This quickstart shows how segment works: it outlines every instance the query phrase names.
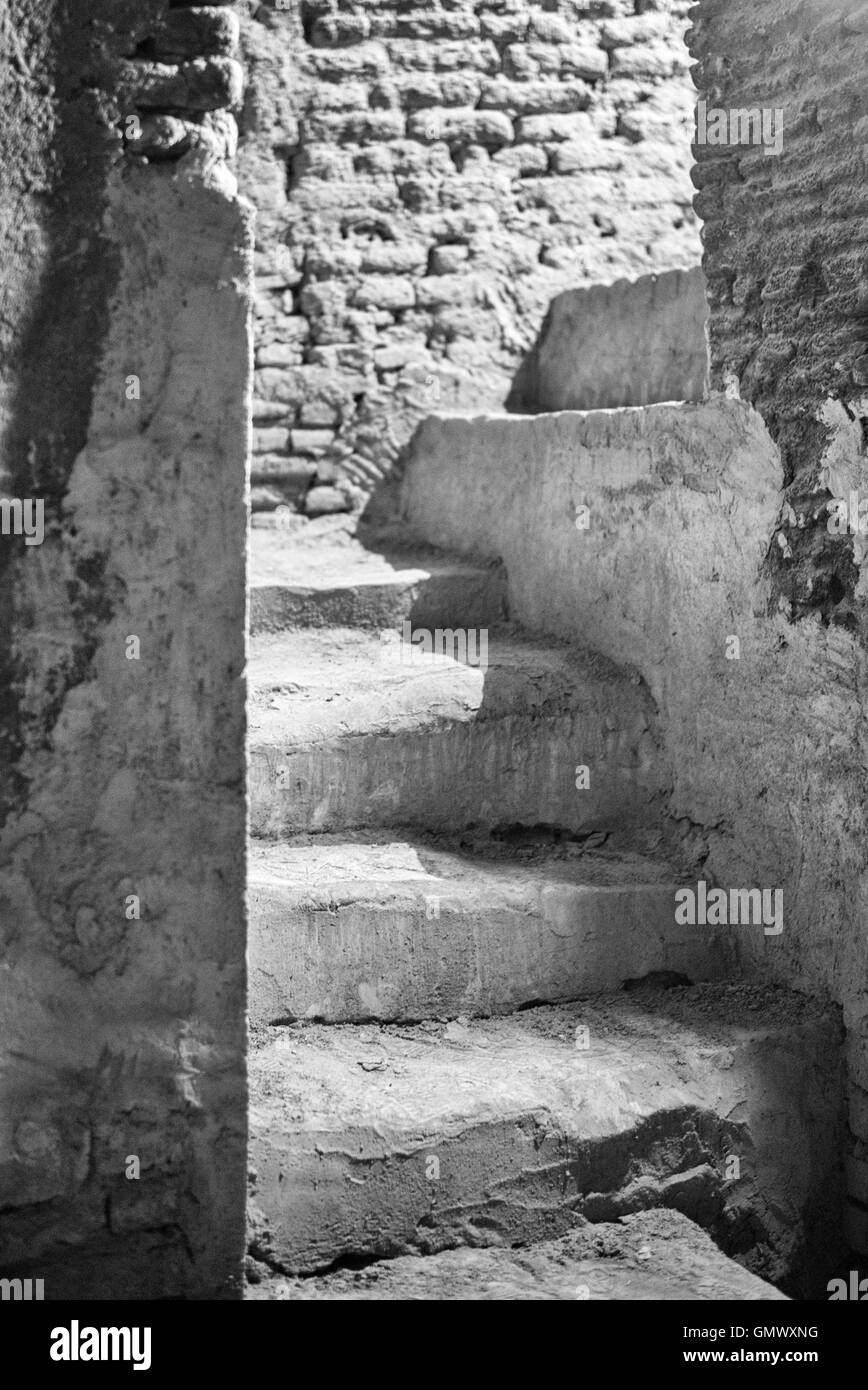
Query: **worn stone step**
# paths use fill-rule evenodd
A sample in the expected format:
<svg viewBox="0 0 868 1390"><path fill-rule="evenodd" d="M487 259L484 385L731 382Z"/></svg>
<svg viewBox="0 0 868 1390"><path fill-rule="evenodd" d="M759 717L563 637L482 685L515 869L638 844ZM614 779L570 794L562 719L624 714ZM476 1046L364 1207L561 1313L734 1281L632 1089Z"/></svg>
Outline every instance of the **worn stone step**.
<svg viewBox="0 0 868 1390"><path fill-rule="evenodd" d="M298 534L277 529L253 529L250 544L250 629L252 633L280 631L300 627L354 627L374 629L399 628L406 618L421 627L483 627L500 625L505 619L505 576L501 565L476 565L466 560L448 556L420 547L417 552L367 549L353 537L340 534L330 543L320 536L315 547Z"/></svg>
<svg viewBox="0 0 868 1390"><path fill-rule="evenodd" d="M519 1245L564 1235L582 1218L606 1222L649 1207L675 1207L710 1231L724 1249L796 1296L841 1258L842 1030L837 1010L783 989L744 983L631 992L522 1011L508 1017L416 1025L297 1025L253 1033L266 1041L250 1055L252 1200L270 1264L287 1273L323 1271L340 1259L426 1253L461 1245Z"/></svg>
<svg viewBox="0 0 868 1390"><path fill-rule="evenodd" d="M627 852L583 851L576 845L509 855L490 844L486 853L458 851L422 839L394 841L383 835L373 840L313 837L297 843L252 842L249 864L249 1008L253 1022L315 1018L330 1022L413 1019L503 1013L534 1002L571 999L659 971L679 972L691 981L720 979L734 972L734 941L719 929L675 925L675 895L678 879L670 867Z"/></svg>
<svg viewBox="0 0 868 1390"><path fill-rule="evenodd" d="M346 1269L307 1278L270 1276L266 1266L250 1260L253 1277L244 1294L248 1300L308 1301L312 1300L539 1301L726 1301L733 1300L786 1301L786 1295L723 1254L703 1229L675 1210L655 1209L625 1217L619 1222L588 1225L558 1239L520 1249L458 1248L427 1256L406 1256L376 1262L360 1270Z"/></svg>
<svg viewBox="0 0 868 1390"><path fill-rule="evenodd" d="M549 824L587 832L656 821L665 780L660 766L652 700L638 677L593 653L534 640L511 630L487 633L487 667L475 666L404 643L398 628L378 635L349 629L264 635L254 641L249 666L249 792L252 834L265 837L386 825L420 826L441 831L470 825Z"/></svg>

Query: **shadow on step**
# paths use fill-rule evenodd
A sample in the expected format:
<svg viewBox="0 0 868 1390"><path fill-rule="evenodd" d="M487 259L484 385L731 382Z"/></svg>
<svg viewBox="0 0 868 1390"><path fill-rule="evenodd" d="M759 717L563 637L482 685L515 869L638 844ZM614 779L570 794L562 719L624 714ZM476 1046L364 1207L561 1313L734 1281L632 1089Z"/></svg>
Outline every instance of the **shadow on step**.
<svg viewBox="0 0 868 1390"><path fill-rule="evenodd" d="M252 1025L263 1028L279 1020L316 1019L328 1022L404 1021L502 1014L543 1001L551 1003L621 986L656 972L680 979L710 981L733 976L737 959L734 940L725 929L682 927L675 920L674 903L680 880L677 871L660 856L649 857L627 841L548 828L490 835L482 829L451 836L390 830L296 837L292 842L253 842L250 851L249 1007Z"/></svg>
<svg viewBox="0 0 868 1390"><path fill-rule="evenodd" d="M845 1255L840 1243L842 1188L839 1158L843 1126L839 1019L835 1011L783 989L742 983L609 995L489 1020L369 1027L297 1025L283 1030L251 1059L253 1203L258 1212L260 1258L287 1274L310 1274L364 1260L443 1251L460 1246L523 1248L659 1208L674 1209L706 1228L726 1253L794 1297L822 1297L828 1277Z"/></svg>

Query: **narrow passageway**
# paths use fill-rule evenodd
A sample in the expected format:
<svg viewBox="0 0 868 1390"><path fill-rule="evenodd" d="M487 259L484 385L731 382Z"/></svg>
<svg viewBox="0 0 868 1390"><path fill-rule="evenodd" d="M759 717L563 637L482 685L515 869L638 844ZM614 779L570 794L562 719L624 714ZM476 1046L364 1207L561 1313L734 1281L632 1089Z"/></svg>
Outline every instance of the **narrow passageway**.
<svg viewBox="0 0 868 1390"><path fill-rule="evenodd" d="M51 1360L124 1360L143 1370L221 1353L224 1331L191 1333L187 1303L364 1299L669 1302L674 1308L634 1313L623 1356L734 1361L831 1360L846 1344L817 1303L868 1297L868 756L866 752L868 396L864 81L868 17L853 0L182 0L0 0L0 804L0 1302L146 1302L136 1326L87 1327L80 1312L52 1331ZM776 1303L766 1352L766 1318L734 1327L714 1306L739 1300ZM691 1342L709 1318L732 1345L697 1358ZM706 1304L682 1322L680 1299Z"/></svg>
<svg viewBox="0 0 868 1390"><path fill-rule="evenodd" d="M718 827L712 729L761 718L727 663L779 485L771 441L741 401L709 400L708 303L689 179L693 97L684 38L687 5L462 4L437 14L323 2L247 16L250 85L239 156L242 186L259 202L250 569L249 808L251 1099L249 1296L256 1298L768 1298L816 1296L841 1250L842 1071L838 1009L787 989L771 953L778 918L750 917L750 904L780 905L784 890L727 889L734 915L706 915Z"/></svg>
<svg viewBox="0 0 868 1390"><path fill-rule="evenodd" d="M509 579L501 564L436 551L417 538L405 514L375 537L351 520L260 522L252 532L250 744L251 1291L253 1297L499 1297L562 1298L587 1285L589 1298L683 1297L696 1278L715 1297L780 1297L725 1258L699 1227L744 1265L794 1292L809 1285L804 1205L836 1181L836 1015L780 988L744 981L733 931L680 925L673 907L689 870L666 824L667 767L654 700L636 671L579 645L532 633L509 621ZM812 1155L810 1184L799 1184L783 1155L794 1136ZM436 457L412 464L436 493ZM796 1047L806 1073L794 1087L786 1059ZM605 1259L593 1253L587 1220L609 1246Z"/></svg>

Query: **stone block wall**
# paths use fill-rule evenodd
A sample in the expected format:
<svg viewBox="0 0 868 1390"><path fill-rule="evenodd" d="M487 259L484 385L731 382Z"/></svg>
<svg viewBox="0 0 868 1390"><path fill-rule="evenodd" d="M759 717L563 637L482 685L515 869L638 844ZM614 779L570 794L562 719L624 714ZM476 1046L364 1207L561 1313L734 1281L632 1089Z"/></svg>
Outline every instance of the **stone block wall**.
<svg viewBox="0 0 868 1390"><path fill-rule="evenodd" d="M703 223L704 265L709 285L713 386L739 393L758 408L782 452L785 488L781 514L766 563L773 580L772 601L796 617L818 612L824 620L864 629L865 581L862 577L864 539L828 533L828 502L856 488L868 493L868 208L868 109L865 98L865 73L868 68L868 8L858 0L703 0L693 9L689 40L699 95L709 111L781 111L782 143L778 154L745 142L695 145L696 210ZM713 133L732 135L728 125Z"/></svg>
<svg viewBox="0 0 868 1390"><path fill-rule="evenodd" d="M515 370L535 340L552 297L565 289L698 264L699 246L689 175L693 93L684 41L687 2L679 0L460 0L416 6L385 0L245 0L241 31L248 81L239 152L239 180L258 209L253 505L301 504L312 483L345 479L366 494L396 460L418 420L436 410L503 408Z"/></svg>
<svg viewBox="0 0 868 1390"><path fill-rule="evenodd" d="M6 297L0 323L0 478L3 500L27 499L44 510L41 544L10 533L0 538L0 726L3 817L0 844L0 1277L42 1277L47 1299L238 1295L243 1248L246 1157L244 844L245 470L249 445L251 216L223 162L241 89L229 15L222 7L170 8L154 0L93 0L85 7L44 0L9 0L0 70L6 118L0 127L0 233Z"/></svg>

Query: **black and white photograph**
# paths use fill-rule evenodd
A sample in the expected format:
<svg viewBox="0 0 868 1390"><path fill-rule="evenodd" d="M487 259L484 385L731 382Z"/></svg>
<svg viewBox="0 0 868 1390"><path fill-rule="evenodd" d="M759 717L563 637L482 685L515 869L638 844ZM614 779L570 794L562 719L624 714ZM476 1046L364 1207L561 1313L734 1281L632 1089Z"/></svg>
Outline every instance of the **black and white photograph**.
<svg viewBox="0 0 868 1390"><path fill-rule="evenodd" d="M649 1374L692 1364L811 1364L824 1371L863 1324L829 1305L868 1297L868 0L0 0L0 1316L28 1370L55 1375L206 1370L183 1340L195 1324L221 1367L221 1319L261 1362L314 1323L286 1303L570 1302L582 1347ZM341 1347L342 1313L318 1326Z"/></svg>

